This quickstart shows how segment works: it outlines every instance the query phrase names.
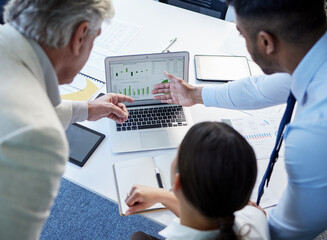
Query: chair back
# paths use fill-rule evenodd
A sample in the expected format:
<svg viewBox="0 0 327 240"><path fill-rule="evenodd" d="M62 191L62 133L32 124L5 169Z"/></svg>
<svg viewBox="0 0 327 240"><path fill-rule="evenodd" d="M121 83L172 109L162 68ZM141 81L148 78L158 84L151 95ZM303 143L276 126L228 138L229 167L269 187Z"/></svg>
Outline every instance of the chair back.
<svg viewBox="0 0 327 240"><path fill-rule="evenodd" d="M165 3L193 11L221 19L225 19L226 14L228 6L227 5L225 1L226 0L159 0L159 2Z"/></svg>

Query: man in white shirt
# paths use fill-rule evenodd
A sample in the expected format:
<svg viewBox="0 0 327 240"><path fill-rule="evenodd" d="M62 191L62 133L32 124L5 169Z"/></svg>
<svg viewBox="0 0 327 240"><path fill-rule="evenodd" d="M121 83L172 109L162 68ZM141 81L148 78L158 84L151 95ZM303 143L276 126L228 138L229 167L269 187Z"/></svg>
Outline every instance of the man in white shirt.
<svg viewBox="0 0 327 240"><path fill-rule="evenodd" d="M128 113L125 106L122 102L133 102L131 98L115 94L108 94L103 97L88 103L84 102L61 102L58 88L58 84L70 83L86 62L92 48L94 40L100 33L101 23L113 16L113 8L110 0L82 0L78 1L54 0L12 0L7 5L4 13L5 25L0 27L0 49L1 55L0 64L1 68L0 75L1 86L0 93L0 239L38 239L43 225L49 214L50 208L57 193L61 177L68 159L68 146L64 130L71 122L89 120L96 120L103 117L107 117L121 123L127 119Z"/></svg>

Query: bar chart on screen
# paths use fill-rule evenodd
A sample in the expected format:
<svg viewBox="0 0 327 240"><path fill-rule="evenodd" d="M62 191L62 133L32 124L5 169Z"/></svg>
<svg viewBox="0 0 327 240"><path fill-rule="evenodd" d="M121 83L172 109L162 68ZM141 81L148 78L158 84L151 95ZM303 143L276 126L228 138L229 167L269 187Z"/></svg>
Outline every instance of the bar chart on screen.
<svg viewBox="0 0 327 240"><path fill-rule="evenodd" d="M123 94L132 97L137 100L148 99L153 98L153 94L151 92L153 85L160 83L167 83L168 81L163 72L166 71L178 76L183 76L183 62L176 60L159 60L157 61L143 61L130 63L118 64L113 64L111 67L111 74L112 86L113 92Z"/></svg>
<svg viewBox="0 0 327 240"><path fill-rule="evenodd" d="M79 73L74 79L72 83L64 85L60 85L59 88L60 93L62 101L63 100L86 101L90 100L105 84L103 81L102 81L82 73Z"/></svg>

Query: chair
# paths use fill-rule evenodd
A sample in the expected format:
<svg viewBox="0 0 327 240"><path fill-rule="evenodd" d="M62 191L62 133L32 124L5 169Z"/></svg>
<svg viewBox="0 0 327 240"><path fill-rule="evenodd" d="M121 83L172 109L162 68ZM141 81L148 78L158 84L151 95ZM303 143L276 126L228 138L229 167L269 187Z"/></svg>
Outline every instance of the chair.
<svg viewBox="0 0 327 240"><path fill-rule="evenodd" d="M227 5L224 0L159 0L159 2L165 3L193 11L221 19L225 19L226 14L228 6Z"/></svg>
<svg viewBox="0 0 327 240"><path fill-rule="evenodd" d="M5 23L3 21L3 9L4 5L9 1L7 0L0 0L0 24L1 24Z"/></svg>

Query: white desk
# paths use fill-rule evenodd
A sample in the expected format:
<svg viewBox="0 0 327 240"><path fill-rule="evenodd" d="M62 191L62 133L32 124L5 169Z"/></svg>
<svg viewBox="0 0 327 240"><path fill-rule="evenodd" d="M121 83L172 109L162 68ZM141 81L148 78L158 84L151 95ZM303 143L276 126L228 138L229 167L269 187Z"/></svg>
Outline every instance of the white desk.
<svg viewBox="0 0 327 240"><path fill-rule="evenodd" d="M238 39L234 24L210 17L150 0L114 0L115 13L115 18L123 21L143 25L142 29L128 46L128 53L142 53L161 52L166 46L171 38L176 36L178 40L170 49L170 51L190 51L190 84L202 84L194 78L194 64L193 60L195 54L219 54L225 51L220 46L226 46L226 37L233 38L231 43L238 48L240 53L245 52L245 48L244 43ZM172 150L151 151L134 153L118 154L112 154L110 146L110 140L107 136L82 169L68 162L64 177L69 180L87 189L108 199L116 202L117 199L112 168L112 164L118 161L147 156L160 155ZM231 118L245 115L242 112L229 110L210 108L206 108L203 106L193 106L191 110L194 123L207 120L219 120L222 118ZM274 173L271 180L271 185L275 194L279 197L286 183L286 176L283 162L279 161L276 165ZM151 213L143 214L147 217L162 224L168 224L174 215L168 211L160 211ZM109 136L108 119L103 119L96 122L83 122L84 125L101 132ZM261 173L267 164L266 160L259 161L259 169ZM231 44L233 51L236 51Z"/></svg>

